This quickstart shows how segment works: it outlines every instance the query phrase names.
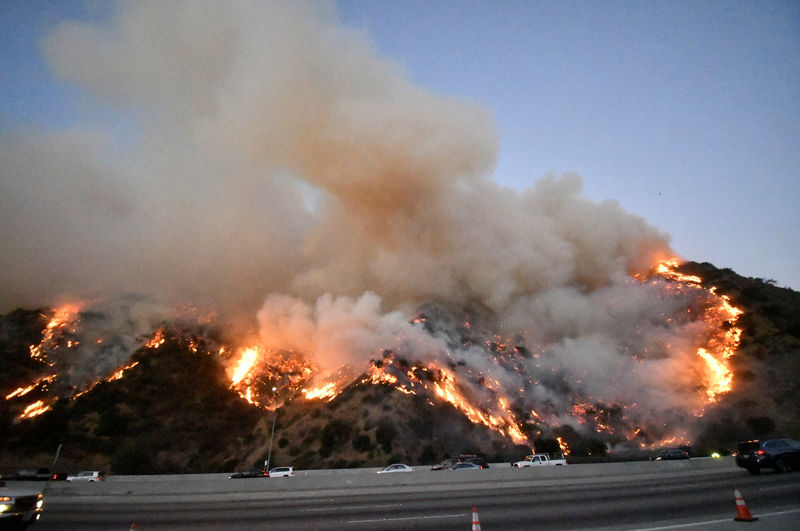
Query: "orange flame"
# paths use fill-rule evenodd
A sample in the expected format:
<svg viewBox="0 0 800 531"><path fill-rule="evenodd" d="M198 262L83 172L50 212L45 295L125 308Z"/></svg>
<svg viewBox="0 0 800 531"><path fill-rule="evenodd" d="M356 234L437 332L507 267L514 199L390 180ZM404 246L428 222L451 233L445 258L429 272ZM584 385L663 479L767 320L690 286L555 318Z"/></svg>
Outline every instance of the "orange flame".
<svg viewBox="0 0 800 531"><path fill-rule="evenodd" d="M324 399L328 401L333 400L339 393L338 385L334 382L329 382L311 389L303 389L302 392L307 400Z"/></svg>
<svg viewBox="0 0 800 531"><path fill-rule="evenodd" d="M732 387L733 375L732 371L728 368L724 361L716 358L705 349L699 348L697 354L707 363L709 384L706 391L709 401L714 402L717 400L719 394L729 391Z"/></svg>
<svg viewBox="0 0 800 531"><path fill-rule="evenodd" d="M255 363L258 356L258 347L250 347L242 351L239 361L234 366L231 377L232 385L236 385L244 379L250 371Z"/></svg>
<svg viewBox="0 0 800 531"><path fill-rule="evenodd" d="M239 359L233 367L231 378L231 388L235 388L243 384L245 390L236 389L240 396L253 405L259 405L253 396L253 390L246 379L253 368L258 357L259 352L258 347L251 347L243 349Z"/></svg>
<svg viewBox="0 0 800 531"><path fill-rule="evenodd" d="M399 391L411 395L416 394L415 387L418 386L426 390L432 390L437 396L460 410L472 423L484 425L506 436L510 437L518 444L526 442L527 438L520 429L513 414L508 408L506 399L502 397L497 398L496 414L492 414L470 404L469 400L463 393L459 391L453 374L430 363L428 367L413 367L404 372L408 383L400 382L398 377L386 371L386 367L392 365L392 360L387 360L380 367L372 366L369 374L361 383L382 384L390 385ZM419 379L416 372L423 372L434 375L431 383Z"/></svg>
<svg viewBox="0 0 800 531"><path fill-rule="evenodd" d="M26 407L22 414L20 415L19 419L27 418L31 418L39 415L51 409L50 405L46 405L42 400L39 400Z"/></svg>
<svg viewBox="0 0 800 531"><path fill-rule="evenodd" d="M77 315L84 303L75 303L67 303L55 309L50 320L42 332L43 336L41 341L36 345L29 345L30 357L37 359L44 359L45 351L54 344L58 333L70 324L74 324L77 319ZM69 349L77 345L78 343L70 340L67 345Z"/></svg>
<svg viewBox="0 0 800 531"><path fill-rule="evenodd" d="M151 339L146 342L144 346L147 348L156 349L163 345L165 341L165 334L163 328L159 328L155 333Z"/></svg>
<svg viewBox="0 0 800 531"><path fill-rule="evenodd" d="M557 436L556 439L558 443L560 449L562 453L565 457L569 455L570 451L567 444L563 439L561 436Z"/></svg>
<svg viewBox="0 0 800 531"><path fill-rule="evenodd" d="M9 400L16 397L20 397L25 395L32 391L41 384L51 382L55 379L57 375L53 375L45 376L38 379L33 383L28 386L19 388L6 395L5 399Z"/></svg>
<svg viewBox="0 0 800 531"><path fill-rule="evenodd" d="M698 284L702 283L702 279L700 277L692 275L686 275L676 271L680 264L676 258L670 258L658 264L655 268L655 273L661 275L662 277L669 278L682 282Z"/></svg>
<svg viewBox="0 0 800 531"><path fill-rule="evenodd" d="M135 361L116 370L109 376L103 380L98 380L92 383L82 390L74 394L71 398L74 400L90 392L103 381L110 382L122 379L124 376L125 372L132 368L137 366L140 362Z"/></svg>
<svg viewBox="0 0 800 531"><path fill-rule="evenodd" d="M735 325L739 317L743 314L742 310L733 306L728 296L716 294L716 286L706 290L716 296L717 305L706 308L704 318L707 323L716 330L712 335L705 346L697 348L697 356L705 363L705 383L707 400L711 403L718 401L720 395L732 390L733 380L733 373L728 364L728 360L736 353L741 338L742 330ZM663 277L686 283L699 285L703 282L700 277L692 275L685 275L675 270L680 265L676 259L671 259L659 264L656 268L656 272Z"/></svg>
<svg viewBox="0 0 800 531"><path fill-rule="evenodd" d="M529 441L520 428L520 421L509 405L513 399L501 395L502 383L488 375L473 378L483 387L480 402L457 383L456 374L431 362L424 366L408 367L385 357L383 365L373 365L360 383L376 385L389 385L403 393L411 395L427 391L454 406L473 423L486 426L510 438L518 445ZM702 375L705 392L703 399L706 403L715 401L733 386L733 375L727 360L736 353L742 332L735 324L742 311L732 305L728 297L716 294L714 288L704 289L701 277L678 273L679 260L671 259L657 265L654 272L663 278L711 293L714 304L708 304L700 318L708 325L709 337L697 350L697 369ZM314 374L314 368L297 357L289 358L256 346L238 350L235 362L230 365L231 388L250 403L257 406L272 385L278 385L309 400L332 400L341 392L346 382L341 378L306 387ZM30 345L31 357L43 357L49 345L54 344L58 331L75 322L80 306L72 303L57 309L44 331L40 345ZM575 404L571 413L574 418L600 432L613 432L607 415L589 410L591 405ZM496 335L485 344L489 352L502 358L514 348L512 342ZM29 418L50 409L41 400L25 408L22 417ZM165 341L165 332L160 327L144 346L158 349ZM22 396L33 390L38 383L20 388L7 395L6 399ZM136 365L135 363L114 372L107 380L122 378L126 370ZM571 451L559 436L558 443L565 456ZM194 352L198 352L199 345L191 338L187 347ZM219 356L228 356L226 347L220 347ZM553 411L542 413L548 418L556 418ZM541 420L538 413L531 409L530 416ZM462 324L467 331L473 326L467 321ZM532 353L533 358L539 358L539 353ZM426 321L421 316L415 322ZM84 394L88 389L73 398Z"/></svg>
<svg viewBox="0 0 800 531"><path fill-rule="evenodd" d="M118 380L123 378L126 371L138 365L140 363L137 361L129 364L121 368L114 372L111 376L107 378L107 381L113 381Z"/></svg>

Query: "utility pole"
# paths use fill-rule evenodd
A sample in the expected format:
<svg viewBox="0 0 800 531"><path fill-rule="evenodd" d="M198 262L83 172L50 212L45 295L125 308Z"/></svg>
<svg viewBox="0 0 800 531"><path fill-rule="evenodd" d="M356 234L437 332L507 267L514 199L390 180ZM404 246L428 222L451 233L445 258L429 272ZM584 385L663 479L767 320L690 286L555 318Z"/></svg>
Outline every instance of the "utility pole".
<svg viewBox="0 0 800 531"><path fill-rule="evenodd" d="M270 438L269 445L267 460L265 462L265 471L268 472L271 457L271 453L273 441L278 406L277 405L277 401L275 400L275 407ZM275 399L275 393L277 391L277 387L272 387L273 395L273 399Z"/></svg>

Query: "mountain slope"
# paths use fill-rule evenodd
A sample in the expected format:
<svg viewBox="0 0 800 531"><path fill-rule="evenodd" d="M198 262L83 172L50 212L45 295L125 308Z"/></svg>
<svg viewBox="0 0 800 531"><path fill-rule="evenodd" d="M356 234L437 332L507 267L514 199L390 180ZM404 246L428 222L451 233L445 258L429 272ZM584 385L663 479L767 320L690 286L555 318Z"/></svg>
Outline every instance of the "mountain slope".
<svg viewBox="0 0 800 531"><path fill-rule="evenodd" d="M215 342L176 328L157 345L137 348L118 377L102 380L82 394L56 401L49 411L30 419L16 420L23 405L46 395L50 387L64 386L58 379L41 383L25 397L0 401L3 449L0 468L7 472L21 467L49 466L58 447L62 445L57 469L101 468L116 473L168 473L225 471L262 465L269 453L273 419L276 425L269 463L307 468L381 466L396 460L425 465L459 453L481 453L496 461L514 460L527 451L488 427L473 423L460 411L433 393L408 394L393 386L359 377L330 401L304 399L301 395L279 396L277 413L251 405L230 387L230 378ZM698 424L693 445L696 452L733 448L738 440L777 435L800 437L800 409L795 398L800 395L800 293L707 264L687 263L680 267L681 273L701 276L706 287L714 286L744 312L737 323L742 329L740 348L731 361L735 375L733 389L707 408ZM18 310L0 319L0 365L3 369L2 390L5 397L18 385L32 381L47 367L42 361L32 360L29 346L40 343L48 312ZM535 423L520 426L538 451L558 451L554 436L561 436L576 458L602 458L611 439L566 425L554 426L551 433L540 434ZM472 341L469 330L463 330L460 342Z"/></svg>
<svg viewBox="0 0 800 531"><path fill-rule="evenodd" d="M707 263L687 263L681 268L685 273L701 276L705 285L717 287L719 292L729 296L734 305L745 311L737 323L743 330L739 351L731 360L735 376L733 388L716 407L708 411L703 420L704 427L696 443L702 445L731 447L738 440L779 436L800 437L800 403L797 398L800 394L800 293L760 279L741 277L729 269L718 269Z"/></svg>

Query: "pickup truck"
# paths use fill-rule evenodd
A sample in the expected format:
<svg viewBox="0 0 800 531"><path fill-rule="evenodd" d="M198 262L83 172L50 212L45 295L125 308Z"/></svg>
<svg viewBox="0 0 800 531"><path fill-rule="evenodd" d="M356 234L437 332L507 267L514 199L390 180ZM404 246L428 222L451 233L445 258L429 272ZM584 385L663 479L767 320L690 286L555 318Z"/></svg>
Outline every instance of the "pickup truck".
<svg viewBox="0 0 800 531"><path fill-rule="evenodd" d="M557 466L566 465L567 463L563 455L559 454L551 459L547 454L534 454L526 456L524 460L512 463L512 467L520 468L542 466Z"/></svg>
<svg viewBox="0 0 800 531"><path fill-rule="evenodd" d="M17 486L8 486L2 481L0 481L0 529L23 529L33 522L38 520L43 509L43 495L41 491L21 488Z"/></svg>

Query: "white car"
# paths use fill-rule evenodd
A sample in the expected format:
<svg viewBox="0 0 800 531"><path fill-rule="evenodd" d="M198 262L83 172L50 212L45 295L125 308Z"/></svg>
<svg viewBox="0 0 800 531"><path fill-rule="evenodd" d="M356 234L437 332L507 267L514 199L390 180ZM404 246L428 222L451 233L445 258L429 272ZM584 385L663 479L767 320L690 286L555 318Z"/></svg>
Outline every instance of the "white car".
<svg viewBox="0 0 800 531"><path fill-rule="evenodd" d="M38 520L43 509L43 496L42 491L19 488L16 486L7 486L5 482L0 481L0 529L23 529L36 520Z"/></svg>
<svg viewBox="0 0 800 531"><path fill-rule="evenodd" d="M415 469L405 464L391 464L383 469L376 472L379 474L385 473L408 472L414 472Z"/></svg>
<svg viewBox="0 0 800 531"><path fill-rule="evenodd" d="M86 481L91 482L102 481L106 478L102 471L82 471L75 474L71 474L67 476L66 481Z"/></svg>
<svg viewBox="0 0 800 531"><path fill-rule="evenodd" d="M278 477L293 477L294 475L293 467L276 467L269 471L269 478Z"/></svg>

